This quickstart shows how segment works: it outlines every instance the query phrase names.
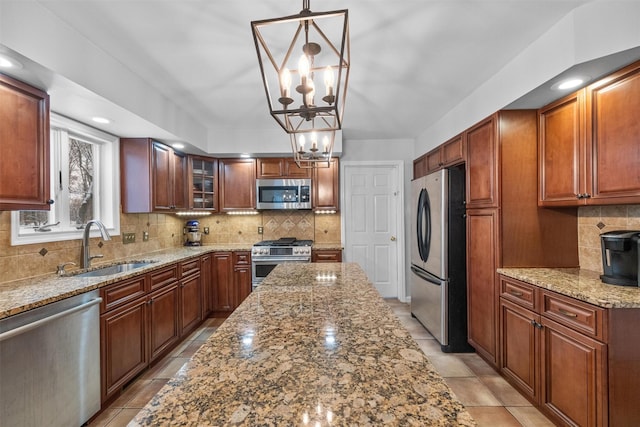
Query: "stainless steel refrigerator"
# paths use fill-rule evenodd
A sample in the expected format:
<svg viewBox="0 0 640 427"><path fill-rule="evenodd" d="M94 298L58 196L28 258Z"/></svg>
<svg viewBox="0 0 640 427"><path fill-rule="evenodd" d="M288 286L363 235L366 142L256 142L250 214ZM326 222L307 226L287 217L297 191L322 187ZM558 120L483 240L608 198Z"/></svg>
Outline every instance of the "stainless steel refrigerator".
<svg viewBox="0 0 640 427"><path fill-rule="evenodd" d="M424 325L439 342L443 352L470 352L474 349L467 343L466 247L465 190L465 177L464 166L440 170L412 182L411 283L411 314Z"/></svg>

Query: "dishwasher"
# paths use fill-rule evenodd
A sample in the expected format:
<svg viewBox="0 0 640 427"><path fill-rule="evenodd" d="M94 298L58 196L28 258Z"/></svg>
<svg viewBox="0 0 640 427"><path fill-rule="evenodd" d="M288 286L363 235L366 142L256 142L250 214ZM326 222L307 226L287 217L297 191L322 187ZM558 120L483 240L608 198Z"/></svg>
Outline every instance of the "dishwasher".
<svg viewBox="0 0 640 427"><path fill-rule="evenodd" d="M0 426L51 426L70 427L84 425L100 408L100 374L99 291L95 290L40 307L23 313L0 320Z"/></svg>

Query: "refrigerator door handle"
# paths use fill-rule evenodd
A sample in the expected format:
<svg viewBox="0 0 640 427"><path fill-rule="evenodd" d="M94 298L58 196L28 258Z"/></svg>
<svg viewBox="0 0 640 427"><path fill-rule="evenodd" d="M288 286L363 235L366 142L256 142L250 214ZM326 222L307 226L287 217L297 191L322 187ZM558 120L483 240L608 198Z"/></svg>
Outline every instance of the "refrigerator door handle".
<svg viewBox="0 0 640 427"><path fill-rule="evenodd" d="M411 271L419 277L431 283L436 285L441 286L443 281L435 276L425 271L413 266L411 266Z"/></svg>

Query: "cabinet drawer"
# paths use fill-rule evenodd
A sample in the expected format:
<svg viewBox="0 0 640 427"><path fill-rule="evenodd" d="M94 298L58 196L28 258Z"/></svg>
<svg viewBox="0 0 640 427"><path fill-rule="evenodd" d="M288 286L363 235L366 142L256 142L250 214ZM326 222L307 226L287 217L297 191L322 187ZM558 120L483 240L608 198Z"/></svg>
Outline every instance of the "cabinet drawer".
<svg viewBox="0 0 640 427"><path fill-rule="evenodd" d="M342 262L342 250L317 250L312 252L312 262Z"/></svg>
<svg viewBox="0 0 640 427"><path fill-rule="evenodd" d="M517 304L536 312L538 311L538 297L537 299L538 288L534 286L523 282L501 276L500 279L500 296L501 296Z"/></svg>
<svg viewBox="0 0 640 427"><path fill-rule="evenodd" d="M606 317L606 310L578 300L547 291L543 291L541 314L565 326L587 335L598 339L602 341L606 341L605 331Z"/></svg>
<svg viewBox="0 0 640 427"><path fill-rule="evenodd" d="M251 262L250 252L246 251L240 251L236 252L233 252L233 255L234 265L249 265Z"/></svg>
<svg viewBox="0 0 640 427"><path fill-rule="evenodd" d="M185 261L180 264L181 268L181 278L199 271L200 269L200 262L199 258L198 258L190 260L186 261Z"/></svg>
<svg viewBox="0 0 640 427"><path fill-rule="evenodd" d="M141 276L120 282L115 283L103 288L101 291L103 301L101 309L102 313L106 312L112 309L122 305L137 298L144 296L146 292L145 282L146 276L142 274Z"/></svg>
<svg viewBox="0 0 640 427"><path fill-rule="evenodd" d="M174 282L178 279L178 265L176 264L162 270L155 271L149 274L150 278L150 288L152 291Z"/></svg>

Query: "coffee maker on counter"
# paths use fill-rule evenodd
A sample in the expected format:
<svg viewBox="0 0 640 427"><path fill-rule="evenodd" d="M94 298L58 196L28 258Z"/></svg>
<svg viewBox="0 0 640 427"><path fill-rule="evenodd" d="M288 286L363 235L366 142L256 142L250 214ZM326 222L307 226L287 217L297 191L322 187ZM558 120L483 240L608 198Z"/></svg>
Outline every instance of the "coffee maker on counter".
<svg viewBox="0 0 640 427"><path fill-rule="evenodd" d="M185 246L201 246L201 234L199 225L199 221L195 220L190 220L186 222L183 233L186 237Z"/></svg>
<svg viewBox="0 0 640 427"><path fill-rule="evenodd" d="M640 231L621 230L607 232L600 234L601 242L603 269L604 274L599 277L604 283L627 286L639 286L638 275L640 235Z"/></svg>

